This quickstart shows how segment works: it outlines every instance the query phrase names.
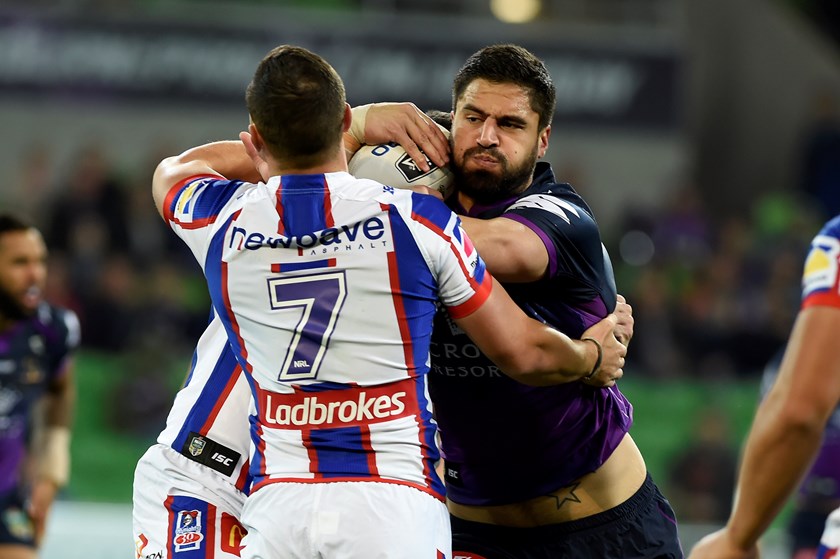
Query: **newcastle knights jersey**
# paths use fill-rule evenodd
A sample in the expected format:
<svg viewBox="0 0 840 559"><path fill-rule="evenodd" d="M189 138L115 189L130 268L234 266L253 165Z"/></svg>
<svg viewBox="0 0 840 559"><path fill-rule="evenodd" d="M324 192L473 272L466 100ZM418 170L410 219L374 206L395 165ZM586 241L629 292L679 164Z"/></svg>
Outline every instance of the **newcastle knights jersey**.
<svg viewBox="0 0 840 559"><path fill-rule="evenodd" d="M156 441L168 446L192 460L209 467L228 479L238 490L247 493L250 487L249 466L250 423L249 419L251 395L250 385L229 345L227 335L220 319L214 316L197 344L186 380L181 390L177 393L165 427Z"/></svg>
<svg viewBox="0 0 840 559"><path fill-rule="evenodd" d="M234 356L252 384L254 399L251 433L255 449L250 468L254 478L254 491L271 482L381 481L409 485L442 498L443 488L432 467L439 457L426 379L432 323L438 299L454 317L469 315L487 299L492 280L453 213L440 200L340 173L280 176L256 185L214 176L192 177L172 187L164 205L164 217L191 249L204 270L215 309L227 333Z"/></svg>
<svg viewBox="0 0 840 559"><path fill-rule="evenodd" d="M496 505L522 501L552 492L597 469L608 458L632 425L632 406L616 386L604 390L576 382L549 387L528 387L504 375L456 326L444 308L436 315L431 355L430 389L440 430L442 454L445 460L447 497L465 505ZM556 183L550 165L539 162L532 185L522 193L493 207L476 206L466 213L453 196L448 199L456 212L484 219L502 216L520 222L532 230L543 240L550 259L546 278L525 284L504 284L511 296L528 315L575 338L614 309L617 300L612 268L590 209L570 185Z"/></svg>
<svg viewBox="0 0 840 559"><path fill-rule="evenodd" d="M41 303L34 315L15 324L7 331L0 333L0 495L7 493L21 481L21 470L27 448L32 409L51 383L64 373L66 361L81 341L78 319L72 311Z"/></svg>

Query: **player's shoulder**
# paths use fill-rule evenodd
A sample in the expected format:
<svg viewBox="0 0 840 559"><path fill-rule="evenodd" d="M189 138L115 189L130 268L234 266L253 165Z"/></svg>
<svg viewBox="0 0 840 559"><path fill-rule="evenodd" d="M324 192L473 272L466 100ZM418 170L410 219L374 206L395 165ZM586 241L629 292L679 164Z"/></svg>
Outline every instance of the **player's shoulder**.
<svg viewBox="0 0 840 559"><path fill-rule="evenodd" d="M412 192L408 192L409 196L407 200L411 214L411 220L421 226L439 231L444 231L455 228L461 222L454 213L443 201L436 197L431 195Z"/></svg>
<svg viewBox="0 0 840 559"><path fill-rule="evenodd" d="M354 176L347 173L338 173L336 178L341 186L339 192L344 198L360 200L374 200L378 202L387 202L400 199L408 193L399 189L384 184L378 180ZM331 179L331 183L335 180L336 179Z"/></svg>
<svg viewBox="0 0 840 559"><path fill-rule="evenodd" d="M396 187L371 179L352 177L354 184L353 193L360 197L373 199L382 204L399 206L414 211L426 212L433 211L443 211L450 214L449 209L442 200L430 194L419 193L407 188Z"/></svg>
<svg viewBox="0 0 840 559"><path fill-rule="evenodd" d="M219 175L195 175L184 180L172 187L163 205L163 211L165 219L187 229L202 228L216 221L226 207L228 212L236 210L230 203L235 200L237 208L243 206L251 195L255 194L264 196L265 185L261 183L255 184L239 180L227 179Z"/></svg>
<svg viewBox="0 0 840 559"><path fill-rule="evenodd" d="M174 185L173 189L177 194L182 203L195 198L212 193L230 193L243 186L250 187L256 187L255 184L236 179L229 179L219 175L201 174L189 177Z"/></svg>
<svg viewBox="0 0 840 559"><path fill-rule="evenodd" d="M840 240L840 214L827 221L823 226L817 236L817 240L821 237L832 237L836 239Z"/></svg>
<svg viewBox="0 0 840 559"><path fill-rule="evenodd" d="M840 256L840 215L835 217L825 222L820 230L812 239L808 257L806 261L806 272L809 268L807 263L825 259L831 262L836 262Z"/></svg>
<svg viewBox="0 0 840 559"><path fill-rule="evenodd" d="M567 183L554 183L537 189L531 188L516 200L509 204L504 213L511 214L518 214L523 218L535 224L541 224L552 229L557 228L578 235L589 235L598 233L598 226L588 206L582 199Z"/></svg>
<svg viewBox="0 0 840 559"><path fill-rule="evenodd" d="M71 309L55 305L48 302L42 302L39 306L36 313L35 319L39 324L42 330L49 334L51 339L66 346L67 349L74 349L79 345L81 338L81 332L80 323L77 314Z"/></svg>
<svg viewBox="0 0 840 559"><path fill-rule="evenodd" d="M534 178L529 188L522 192L519 197L508 205L505 211L510 212L522 211L546 212L555 216L568 223L573 221L594 222L594 218L588 205L569 183L558 182L549 164L540 161L535 169Z"/></svg>

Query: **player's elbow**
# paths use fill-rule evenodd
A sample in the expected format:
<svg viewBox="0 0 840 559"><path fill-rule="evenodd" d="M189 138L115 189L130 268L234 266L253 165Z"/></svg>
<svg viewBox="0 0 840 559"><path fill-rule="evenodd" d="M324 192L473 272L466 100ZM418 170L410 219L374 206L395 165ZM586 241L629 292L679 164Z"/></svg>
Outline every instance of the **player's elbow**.
<svg viewBox="0 0 840 559"><path fill-rule="evenodd" d="M179 165L180 161L179 156L171 156L163 159L157 166L153 175L153 184L160 183L167 184L174 170Z"/></svg>
<svg viewBox="0 0 840 559"><path fill-rule="evenodd" d="M816 407L804 405L800 402L788 402L781 409L778 415L779 421L785 426L787 430L799 433L803 436L816 435L821 435L824 429L830 413L824 413Z"/></svg>

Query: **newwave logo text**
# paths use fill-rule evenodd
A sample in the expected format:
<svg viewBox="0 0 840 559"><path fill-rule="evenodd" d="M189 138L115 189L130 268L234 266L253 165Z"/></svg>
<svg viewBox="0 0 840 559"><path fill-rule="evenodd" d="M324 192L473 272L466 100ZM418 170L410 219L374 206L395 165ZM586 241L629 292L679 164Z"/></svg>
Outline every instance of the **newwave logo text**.
<svg viewBox="0 0 840 559"><path fill-rule="evenodd" d="M364 239L373 241L381 239L385 232L385 226L379 218L373 217L362 222L331 228L295 236L272 236L257 232L250 232L243 227L233 226L230 235L229 248L237 250L257 250L263 248L308 248L320 245L342 244Z"/></svg>

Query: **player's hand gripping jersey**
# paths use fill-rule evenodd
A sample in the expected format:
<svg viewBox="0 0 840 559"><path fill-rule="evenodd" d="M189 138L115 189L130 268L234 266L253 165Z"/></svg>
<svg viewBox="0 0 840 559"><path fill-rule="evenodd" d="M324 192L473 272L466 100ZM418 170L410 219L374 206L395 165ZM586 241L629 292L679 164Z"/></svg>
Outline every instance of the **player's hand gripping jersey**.
<svg viewBox="0 0 840 559"><path fill-rule="evenodd" d="M236 358L252 379L257 409L251 430L257 449L254 457L255 489L271 481L364 480L405 483L439 495L443 489L432 468L438 456L426 382L432 319L438 298L455 317L469 314L487 298L492 280L454 215L439 200L339 173L275 177L257 185L213 177L194 177L172 187L164 207L165 217L189 246L204 269L215 309L225 326Z"/></svg>

